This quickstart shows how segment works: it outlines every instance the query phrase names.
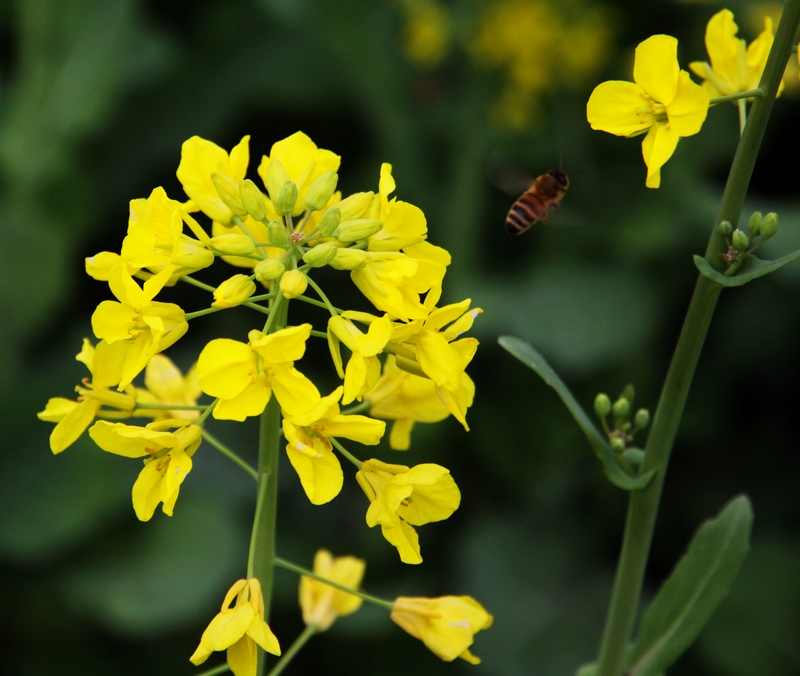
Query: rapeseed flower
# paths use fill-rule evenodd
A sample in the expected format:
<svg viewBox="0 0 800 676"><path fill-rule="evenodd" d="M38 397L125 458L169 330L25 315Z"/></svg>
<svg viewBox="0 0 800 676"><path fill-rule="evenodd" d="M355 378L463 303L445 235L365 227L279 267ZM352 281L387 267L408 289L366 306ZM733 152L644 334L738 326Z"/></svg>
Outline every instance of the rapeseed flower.
<svg viewBox="0 0 800 676"><path fill-rule="evenodd" d="M338 617L350 614L359 609L362 603L362 599L314 578L302 575L299 588L299 599L305 624L314 627L318 633L327 630ZM313 569L314 574L353 589L358 589L364 574L365 562L353 556L333 557L327 550L321 549L315 555Z"/></svg>

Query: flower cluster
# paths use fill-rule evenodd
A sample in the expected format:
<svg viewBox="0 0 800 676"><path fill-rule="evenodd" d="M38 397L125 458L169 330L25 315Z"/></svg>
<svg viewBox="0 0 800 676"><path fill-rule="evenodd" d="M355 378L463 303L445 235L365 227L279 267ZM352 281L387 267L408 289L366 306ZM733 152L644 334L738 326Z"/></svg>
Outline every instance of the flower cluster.
<svg viewBox="0 0 800 676"><path fill-rule="evenodd" d="M101 252L86 260L86 272L107 284L115 300L102 301L90 319L96 343L86 339L77 357L91 372L76 389L77 399L52 398L38 417L55 424L50 449L59 454L86 432L104 451L145 461L131 494L135 513L143 522L151 519L158 505L170 516L204 437L217 448L222 445L205 431L207 420L241 422L277 407L287 456L309 501L317 506L335 499L344 485L343 458L356 466L356 480L370 501L365 520L370 527L378 526L406 564L422 562L416 526L448 518L460 505L460 493L447 468L430 463L409 467L374 459L358 460L342 443L378 446L391 420L390 448L407 450L415 422L436 422L451 415L467 430L466 415L475 391L466 370L479 344L465 335L480 312L467 301L439 305L450 254L427 241L427 222L420 208L392 197L396 187L389 163L380 168L377 190L343 196L337 189L340 158L299 132L274 144L256 168L260 184L246 177L250 163L249 136L229 151L196 136L183 143L177 175L189 200L172 200L160 186L144 199L131 200L127 233L119 252ZM219 615L210 624L192 661L199 665L215 650L228 650L228 663L235 674L252 674L258 646L279 655L278 643L266 623L260 581L249 573L229 590ZM186 376L162 353L186 334L190 321L241 306L253 311L260 321L242 339L216 338L206 343ZM319 283L323 267L348 276L372 308L343 309L334 304ZM330 381L325 388L307 376L300 363L313 340L331 357ZM211 293L210 303L191 313L163 298L179 281ZM317 329L310 323L290 324L288 308L291 299L305 301L327 315ZM303 583L303 610L319 631L332 623L331 610L305 610L319 592ZM238 270L215 288L201 283L194 274L219 262ZM358 606L328 599L339 615ZM144 425L128 424L132 416L152 420ZM220 448L246 469L248 464L229 450ZM132 384L143 372L144 388ZM364 568L348 581L357 584Z"/></svg>
<svg viewBox="0 0 800 676"><path fill-rule="evenodd" d="M729 10L723 10L709 20L705 40L711 63L692 62L690 69L704 80L702 86L693 82L688 72L680 68L677 57L678 41L669 35L654 35L636 47L632 82L610 81L602 83L594 89L587 104L587 118L592 128L620 136L631 137L646 134L641 148L647 169L646 187L660 188L661 169L675 152L679 139L699 133L706 119L709 107L719 97L743 95L757 88L773 40L772 23L766 18L764 31L749 47L736 36L738 29ZM738 97L743 105L745 97ZM741 116L743 126L744 112Z"/></svg>

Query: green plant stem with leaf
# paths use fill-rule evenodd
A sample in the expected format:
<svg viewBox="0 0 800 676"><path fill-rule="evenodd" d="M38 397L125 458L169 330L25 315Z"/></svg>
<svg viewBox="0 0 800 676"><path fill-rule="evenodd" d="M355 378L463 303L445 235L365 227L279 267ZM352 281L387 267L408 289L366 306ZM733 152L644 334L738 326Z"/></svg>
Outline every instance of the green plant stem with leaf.
<svg viewBox="0 0 800 676"><path fill-rule="evenodd" d="M627 650L640 600L642 586L670 455L698 360L722 287L704 275L699 275L653 420L640 473L655 471L654 477L645 488L630 492L621 553L596 669L597 676L620 676L623 672ZM717 224L724 219L737 224L767 123L789 55L800 18L800 0L787 0L760 85L760 95L755 98L738 146L705 256L706 261L715 269L721 269L724 239L717 231Z"/></svg>

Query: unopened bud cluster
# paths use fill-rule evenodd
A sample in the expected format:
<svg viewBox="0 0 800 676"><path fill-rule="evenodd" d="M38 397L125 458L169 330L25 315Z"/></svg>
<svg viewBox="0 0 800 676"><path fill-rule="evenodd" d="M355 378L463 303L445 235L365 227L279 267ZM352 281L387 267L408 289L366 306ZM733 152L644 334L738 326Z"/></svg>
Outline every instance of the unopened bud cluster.
<svg viewBox="0 0 800 676"><path fill-rule="evenodd" d="M649 410L642 408L634 410L635 391L632 385L628 385L618 397L613 402L607 394L601 392L595 397L594 406L595 413L600 420L604 431L609 439L609 444L614 453L622 454L633 440L636 433L646 428L649 423ZM609 425L609 416L611 420Z"/></svg>
<svg viewBox="0 0 800 676"><path fill-rule="evenodd" d="M725 219L718 224L718 231L725 239L727 250L721 255L727 265L726 274L730 275L735 273L739 268L744 260L754 252L761 244L774 236L778 230L778 216L774 211L764 215L760 212L754 212L749 218L746 232L738 228L734 228L732 224Z"/></svg>

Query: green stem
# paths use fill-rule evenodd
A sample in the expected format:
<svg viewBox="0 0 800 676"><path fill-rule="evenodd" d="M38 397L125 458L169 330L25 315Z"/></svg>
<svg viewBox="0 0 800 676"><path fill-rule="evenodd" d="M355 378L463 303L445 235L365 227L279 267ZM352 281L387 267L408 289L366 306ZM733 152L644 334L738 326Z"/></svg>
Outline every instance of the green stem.
<svg viewBox="0 0 800 676"><path fill-rule="evenodd" d="M645 489L630 493L621 553L597 664L596 676L619 676L623 673L625 654L635 619L669 459L698 359L722 288L704 277L699 276L653 420L641 472L656 470L656 476ZM734 224L738 222L758 152L782 75L792 47L792 41L800 19L800 0L788 0L760 84L766 95L755 99L736 152L706 253L707 260L716 268L722 268L721 254L725 248L724 238L718 231L717 224L724 219Z"/></svg>
<svg viewBox="0 0 800 676"><path fill-rule="evenodd" d="M268 676L279 676L291 662L296 655L302 648L317 632L316 626L308 625L303 632L293 643L288 650L282 653L280 659L269 673Z"/></svg>
<svg viewBox="0 0 800 676"><path fill-rule="evenodd" d="M236 464L251 476L257 480L259 476L257 471L251 467L248 463L241 458L233 451L205 429L202 430L203 439L213 446L224 455Z"/></svg>

